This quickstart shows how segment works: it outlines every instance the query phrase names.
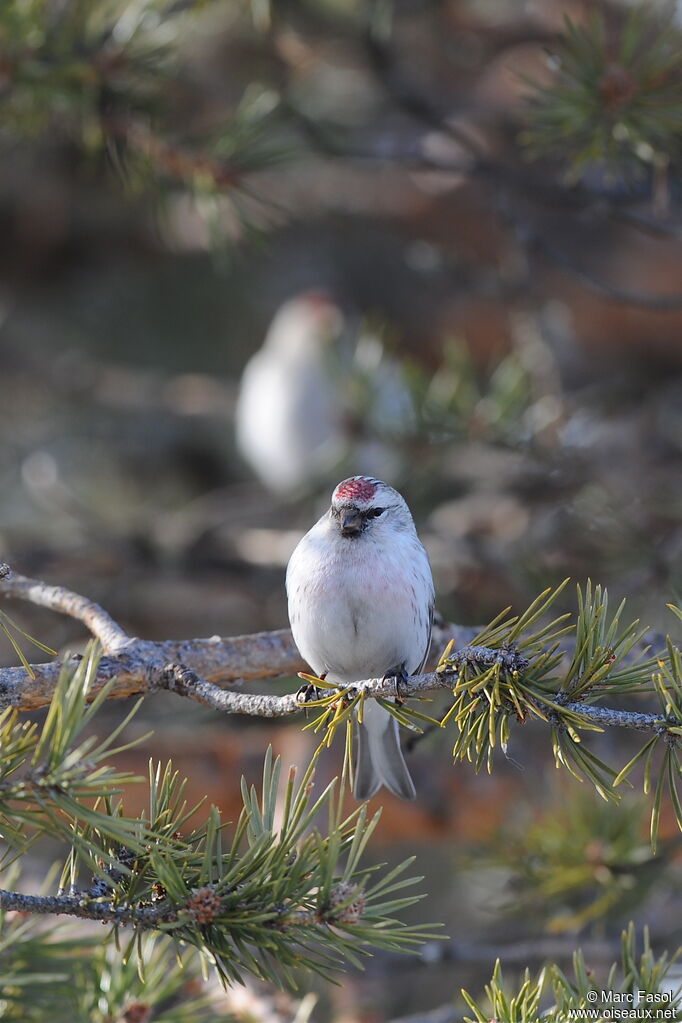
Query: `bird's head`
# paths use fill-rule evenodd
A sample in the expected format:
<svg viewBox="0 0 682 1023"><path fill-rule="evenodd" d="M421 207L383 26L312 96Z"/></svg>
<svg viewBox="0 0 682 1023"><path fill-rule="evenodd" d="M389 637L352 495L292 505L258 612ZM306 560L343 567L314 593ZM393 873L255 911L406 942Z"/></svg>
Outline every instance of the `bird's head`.
<svg viewBox="0 0 682 1023"><path fill-rule="evenodd" d="M414 524L406 502L396 490L381 481L371 477L355 476L341 482L335 489L332 496L330 515L333 528L345 539L354 540L364 536L369 536L378 539L394 530L403 531L414 531Z"/></svg>
<svg viewBox="0 0 682 1023"><path fill-rule="evenodd" d="M295 296L286 301L278 310L268 330L265 345L267 349L288 356L304 355L308 357L314 352L321 350L339 335L345 325L342 311L326 291L310 291Z"/></svg>

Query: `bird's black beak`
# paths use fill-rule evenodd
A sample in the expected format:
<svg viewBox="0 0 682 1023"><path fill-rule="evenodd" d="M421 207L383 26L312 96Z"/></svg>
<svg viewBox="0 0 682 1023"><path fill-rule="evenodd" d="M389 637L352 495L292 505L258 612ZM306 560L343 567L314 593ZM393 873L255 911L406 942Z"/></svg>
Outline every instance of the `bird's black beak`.
<svg viewBox="0 0 682 1023"><path fill-rule="evenodd" d="M343 518L341 529L341 536L348 538L357 537L361 532L363 525L363 518L359 511L348 512Z"/></svg>

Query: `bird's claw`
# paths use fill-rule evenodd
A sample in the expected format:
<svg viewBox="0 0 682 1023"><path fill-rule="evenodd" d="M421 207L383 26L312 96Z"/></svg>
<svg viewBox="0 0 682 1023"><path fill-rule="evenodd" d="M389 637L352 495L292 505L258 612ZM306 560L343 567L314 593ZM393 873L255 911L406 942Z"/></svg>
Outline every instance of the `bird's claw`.
<svg viewBox="0 0 682 1023"><path fill-rule="evenodd" d="M387 671L383 677L383 682L395 678L396 686L396 692L397 694L401 683L405 683L409 677L404 665L400 665ZM396 702L401 704L405 701L398 695L396 695Z"/></svg>
<svg viewBox="0 0 682 1023"><path fill-rule="evenodd" d="M304 705L308 703L319 701L325 693L321 688L317 687L311 683L306 683L298 689L296 696L296 703Z"/></svg>

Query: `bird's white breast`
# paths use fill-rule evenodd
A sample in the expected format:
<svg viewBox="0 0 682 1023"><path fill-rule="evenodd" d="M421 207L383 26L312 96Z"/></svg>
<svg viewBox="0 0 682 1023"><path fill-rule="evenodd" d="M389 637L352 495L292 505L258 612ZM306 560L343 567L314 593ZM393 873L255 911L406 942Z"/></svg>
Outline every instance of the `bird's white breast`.
<svg viewBox="0 0 682 1023"><path fill-rule="evenodd" d="M425 655L430 631L431 575L427 557L416 536L407 536L389 549L364 537L348 540L339 538L330 543L329 536L317 536L313 529L301 542L292 557L287 574L290 619L295 641L302 655L319 675L326 671L330 681L348 682L370 677L381 677L387 672L404 664L408 674L418 669Z"/></svg>

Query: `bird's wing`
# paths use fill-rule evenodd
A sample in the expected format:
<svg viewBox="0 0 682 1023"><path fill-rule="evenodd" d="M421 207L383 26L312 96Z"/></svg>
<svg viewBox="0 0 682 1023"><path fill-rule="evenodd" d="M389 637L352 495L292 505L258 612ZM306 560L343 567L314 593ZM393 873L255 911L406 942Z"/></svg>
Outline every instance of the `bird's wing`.
<svg viewBox="0 0 682 1023"><path fill-rule="evenodd" d="M433 625L434 611L435 607L434 603L431 603L428 610L429 623L427 640L423 658L419 666L414 673L415 674L421 673L428 659L430 651Z"/></svg>

